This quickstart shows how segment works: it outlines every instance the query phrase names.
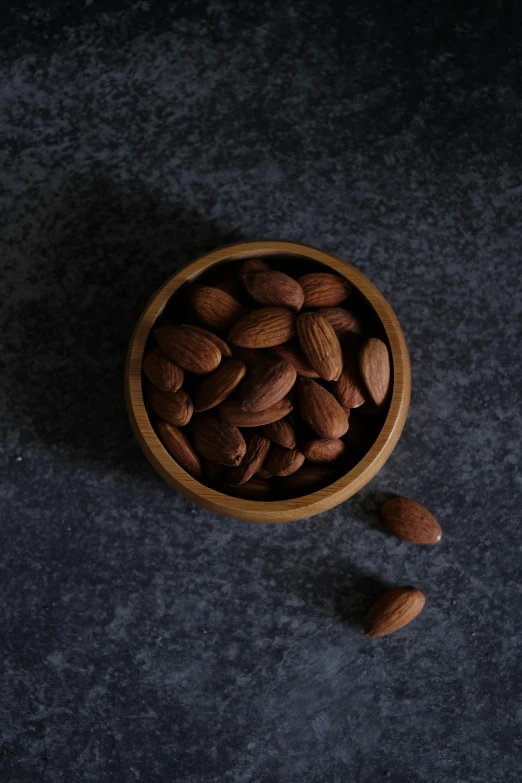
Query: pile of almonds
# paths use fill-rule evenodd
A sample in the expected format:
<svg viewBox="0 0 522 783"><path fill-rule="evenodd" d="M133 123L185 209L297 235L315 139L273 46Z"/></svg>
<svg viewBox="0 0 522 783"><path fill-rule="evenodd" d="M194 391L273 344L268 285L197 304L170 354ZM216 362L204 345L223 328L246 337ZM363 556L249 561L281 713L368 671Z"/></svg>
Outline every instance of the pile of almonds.
<svg viewBox="0 0 522 783"><path fill-rule="evenodd" d="M260 501L302 496L333 482L359 460L374 440L386 413L390 386L390 363L387 345L371 330L365 334L365 324L350 304L358 298L344 278L326 271L312 271L295 278L258 259L249 259L223 271L222 279L200 280L186 289L173 312L179 323L161 322L154 332L155 343L144 356L143 371L148 382L145 396L160 439L179 465L192 476L231 495ZM351 412L360 408L364 413L352 423Z"/></svg>

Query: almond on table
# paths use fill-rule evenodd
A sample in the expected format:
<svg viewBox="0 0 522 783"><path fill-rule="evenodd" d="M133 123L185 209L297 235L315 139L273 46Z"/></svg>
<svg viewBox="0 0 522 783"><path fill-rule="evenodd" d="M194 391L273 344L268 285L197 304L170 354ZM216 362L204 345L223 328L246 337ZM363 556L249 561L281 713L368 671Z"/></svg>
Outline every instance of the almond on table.
<svg viewBox="0 0 522 783"><path fill-rule="evenodd" d="M410 585L393 588L384 593L372 606L365 619L364 630L366 636L379 637L393 633L404 627L419 615L425 604L425 596L421 591Z"/></svg>
<svg viewBox="0 0 522 783"><path fill-rule="evenodd" d="M382 521L389 531L402 540L420 544L434 544L439 542L442 536L442 528L436 519L426 508L416 501L402 497L395 497L385 503L380 512Z"/></svg>

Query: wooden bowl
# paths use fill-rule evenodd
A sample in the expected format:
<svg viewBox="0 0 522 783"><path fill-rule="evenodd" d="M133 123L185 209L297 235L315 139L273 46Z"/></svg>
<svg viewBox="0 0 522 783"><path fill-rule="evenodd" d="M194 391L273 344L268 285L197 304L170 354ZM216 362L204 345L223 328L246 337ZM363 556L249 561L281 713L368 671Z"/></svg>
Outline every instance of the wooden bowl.
<svg viewBox="0 0 522 783"><path fill-rule="evenodd" d="M353 266L324 251L306 245L282 241L257 241L239 243L213 251L195 261L173 275L152 297L138 321L130 341L125 370L125 388L126 402L132 427L142 449L156 471L173 487L187 497L207 509L233 518L256 522L283 522L306 518L332 508L352 496L372 479L388 459L400 436L407 416L411 389L410 362L406 343L397 318L388 302L373 284ZM318 262L346 278L369 303L380 320L390 347L393 373L393 383L390 405L384 424L376 440L364 457L347 473L332 484L311 494L293 499L277 501L255 501L232 497L204 485L184 471L168 453L154 431L144 403L141 370L144 350L151 330L172 296L183 283L194 280L209 268L222 262L237 261L251 257L283 256L298 260Z"/></svg>

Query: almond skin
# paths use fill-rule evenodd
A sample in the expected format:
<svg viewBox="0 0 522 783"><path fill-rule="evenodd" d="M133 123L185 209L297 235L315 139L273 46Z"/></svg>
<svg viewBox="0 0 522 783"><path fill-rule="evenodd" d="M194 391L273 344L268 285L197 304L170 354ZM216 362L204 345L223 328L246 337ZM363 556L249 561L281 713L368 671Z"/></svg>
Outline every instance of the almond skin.
<svg viewBox="0 0 522 783"><path fill-rule="evenodd" d="M263 426L263 433L273 442L287 449L293 449L296 445L296 430L291 416L287 416L279 420Z"/></svg>
<svg viewBox="0 0 522 783"><path fill-rule="evenodd" d="M263 466L264 470L273 476L287 476L293 474L303 465L305 458L302 453L294 449L286 449L277 445L272 447L268 456Z"/></svg>
<svg viewBox="0 0 522 783"><path fill-rule="evenodd" d="M196 418L193 427L193 436L194 448L199 455L218 464L233 467L240 464L246 452L246 444L244 438L236 427L214 416L207 414Z"/></svg>
<svg viewBox="0 0 522 783"><path fill-rule="evenodd" d="M184 389L180 389L176 392L165 392L151 385L148 391L148 401L151 409L159 418L174 426L185 426L191 420L194 409L193 404L188 394Z"/></svg>
<svg viewBox="0 0 522 783"><path fill-rule="evenodd" d="M297 312L301 309L304 299L304 293L299 283L284 273L274 270L257 270L243 275L243 283L247 291L254 300L263 306L279 306L286 307Z"/></svg>
<svg viewBox="0 0 522 783"><path fill-rule="evenodd" d="M282 494L286 497L299 497L307 495L320 489L334 482L338 474L330 468L324 465L305 463L299 470L287 477L280 480L279 485Z"/></svg>
<svg viewBox="0 0 522 783"><path fill-rule="evenodd" d="M225 341L210 331L201 327L190 325L190 328L192 331L204 336L216 345L216 346L220 351L223 358L232 358L232 353L231 349Z"/></svg>
<svg viewBox="0 0 522 783"><path fill-rule="evenodd" d="M297 332L300 345L307 360L321 378L331 381L337 380L342 372L343 364L342 350L338 338L329 322L322 316L316 313L303 313L297 317Z"/></svg>
<svg viewBox="0 0 522 783"><path fill-rule="evenodd" d="M157 428L158 434L163 444L176 461L186 472L195 477L200 477L202 472L200 460L189 441L181 430L163 421L157 421Z"/></svg>
<svg viewBox="0 0 522 783"><path fill-rule="evenodd" d="M255 310L245 316L235 324L229 336L229 341L234 344L249 348L263 348L275 346L288 341L295 335L295 314L285 308L275 307L268 307Z"/></svg>
<svg viewBox="0 0 522 783"><path fill-rule="evenodd" d="M227 487L226 492L234 496L240 497L245 499L263 501L270 500L272 496L272 488L269 481L258 478L252 478L247 482L237 487Z"/></svg>
<svg viewBox="0 0 522 783"><path fill-rule="evenodd" d="M348 416L341 406L332 394L313 380L300 377L298 387L298 396L300 411L303 418L313 431L322 438L337 439L344 435L348 430Z"/></svg>
<svg viewBox="0 0 522 783"><path fill-rule="evenodd" d="M354 341L350 340L344 345L343 358L343 366L342 371L338 379L333 386L334 393L343 408L347 410L360 407L366 400L366 390L359 369L358 364L357 347Z"/></svg>
<svg viewBox="0 0 522 783"><path fill-rule="evenodd" d="M334 330L339 339L349 334L362 334L362 325L359 318L345 308L339 307L325 307L317 310L317 313L326 318Z"/></svg>
<svg viewBox="0 0 522 783"><path fill-rule="evenodd" d="M287 398L285 398L263 411L254 413L244 411L239 400L225 400L219 408L219 416L225 421L240 427L249 427L262 426L273 422L284 417L292 410L292 406Z"/></svg>
<svg viewBox="0 0 522 783"><path fill-rule="evenodd" d="M366 340L360 348L358 360L360 372L367 389L377 406L381 406L385 401L388 395L390 384L390 365L388 349L384 342L377 338L371 337Z"/></svg>
<svg viewBox="0 0 522 783"><path fill-rule="evenodd" d="M292 342L272 347L269 352L281 359L284 359L294 366L298 375L315 379L320 377L305 357L298 343Z"/></svg>
<svg viewBox="0 0 522 783"><path fill-rule="evenodd" d="M336 306L345 300L351 292L351 288L347 281L343 278L333 274L320 272L303 275L297 279L303 289L305 297L303 306L307 308L318 308Z"/></svg>
<svg viewBox="0 0 522 783"><path fill-rule="evenodd" d="M228 479L231 486L240 486L250 480L263 464L270 448L270 441L267 437L258 434L255 434L248 440L246 453L240 465L229 470L228 475Z"/></svg>
<svg viewBox="0 0 522 783"><path fill-rule="evenodd" d="M161 350L176 364L186 371L196 374L208 374L217 368L221 360L221 353L218 347L208 338L188 325L170 326L165 325L155 330L155 336Z"/></svg>
<svg viewBox="0 0 522 783"><path fill-rule="evenodd" d="M206 326L219 331L227 331L231 329L237 321L245 315L245 308L226 291L210 286L202 286L196 290L192 296L192 306L194 311L197 316Z"/></svg>
<svg viewBox="0 0 522 783"><path fill-rule="evenodd" d="M442 530L437 520L426 508L416 501L402 497L396 497L386 502L380 512L381 519L388 530L400 539L413 543L422 544L434 544L441 540Z"/></svg>
<svg viewBox="0 0 522 783"><path fill-rule="evenodd" d="M270 361L270 357L267 357L261 350L252 348L247 348L236 345L232 345L232 354L234 358L243 362L247 366L248 370L253 370L263 362Z"/></svg>
<svg viewBox="0 0 522 783"><path fill-rule="evenodd" d="M303 449L304 456L313 463L327 463L335 460L342 456L346 449L346 445L341 439L327 439L319 438L308 442Z"/></svg>
<svg viewBox="0 0 522 783"><path fill-rule="evenodd" d="M244 363L233 359L229 359L224 362L212 373L205 377L196 393L194 401L194 410L197 412L205 411L216 406L225 400L239 384L246 374L246 367Z"/></svg>
<svg viewBox="0 0 522 783"><path fill-rule="evenodd" d="M143 362L143 371L146 376L156 387L165 391L176 392L183 385L184 374L183 370L167 358L158 347L153 347L147 354Z"/></svg>
<svg viewBox="0 0 522 783"><path fill-rule="evenodd" d="M421 591L410 585L393 588L387 591L377 600L368 613L365 620L364 631L366 636L379 637L393 633L411 622L422 610L425 604L425 596Z"/></svg>
<svg viewBox="0 0 522 783"><path fill-rule="evenodd" d="M259 258L252 258L244 261L239 270L239 276L242 281L245 275L257 271L270 271L270 266L266 262Z"/></svg>
<svg viewBox="0 0 522 783"><path fill-rule="evenodd" d="M296 372L294 367L284 360L280 360L258 366L252 371L240 390L239 397L243 410L250 412L259 412L271 407L285 397L293 386L296 379Z"/></svg>

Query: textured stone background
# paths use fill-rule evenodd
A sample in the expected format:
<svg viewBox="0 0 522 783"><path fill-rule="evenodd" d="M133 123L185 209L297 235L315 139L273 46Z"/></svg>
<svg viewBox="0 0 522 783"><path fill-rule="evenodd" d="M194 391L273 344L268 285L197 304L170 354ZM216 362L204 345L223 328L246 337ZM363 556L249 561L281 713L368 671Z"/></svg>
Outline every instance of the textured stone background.
<svg viewBox="0 0 522 783"><path fill-rule="evenodd" d="M0 620L1 779L7 783L131 782L242 783L440 783L519 783L522 746L520 473L521 417L521 27L517 5L509 2L331 3L85 1L3 5L0 61L2 318ZM319 245L353 262L379 286L397 311L411 349L414 382L411 412L402 441L384 469L356 499L313 519L282 526L256 526L216 517L175 494L155 475L131 437L122 400L123 359L131 328L149 296L172 271L207 248L239 238L281 237ZM406 493L425 503L444 524L444 541L429 550L400 543L380 531L375 510L386 492ZM360 618L384 584L415 583L427 593L427 607L416 623L391 638L370 641L363 637Z"/></svg>

